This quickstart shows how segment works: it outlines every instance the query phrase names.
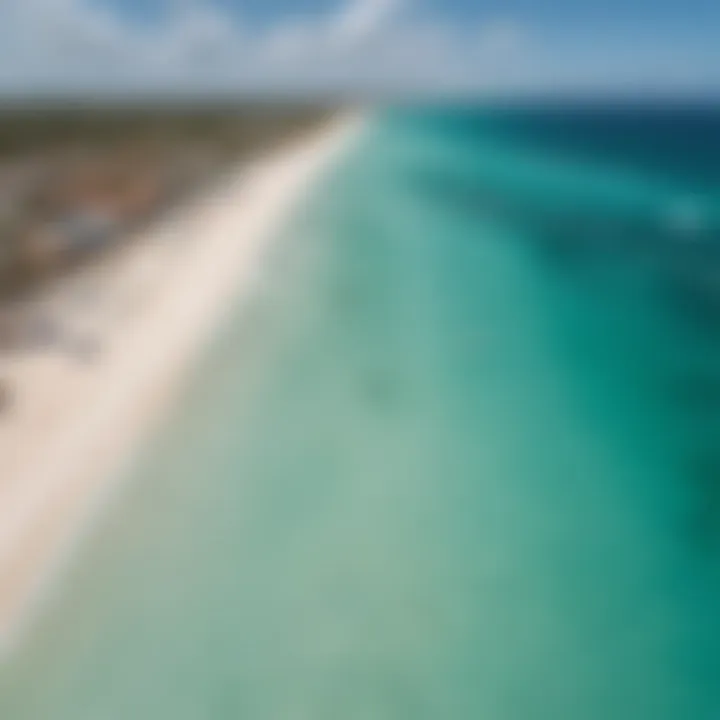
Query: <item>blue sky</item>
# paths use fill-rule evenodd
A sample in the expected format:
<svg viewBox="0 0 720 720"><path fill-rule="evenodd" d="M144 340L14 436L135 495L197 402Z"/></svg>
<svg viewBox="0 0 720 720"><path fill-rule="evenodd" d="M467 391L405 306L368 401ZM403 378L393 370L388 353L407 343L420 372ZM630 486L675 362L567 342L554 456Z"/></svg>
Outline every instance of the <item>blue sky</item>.
<svg viewBox="0 0 720 720"><path fill-rule="evenodd" d="M135 90L190 93L224 91L312 92L319 90L355 90L481 93L489 89L546 87L720 90L720 0L367 0L0 0L0 93L33 92L122 92Z"/></svg>

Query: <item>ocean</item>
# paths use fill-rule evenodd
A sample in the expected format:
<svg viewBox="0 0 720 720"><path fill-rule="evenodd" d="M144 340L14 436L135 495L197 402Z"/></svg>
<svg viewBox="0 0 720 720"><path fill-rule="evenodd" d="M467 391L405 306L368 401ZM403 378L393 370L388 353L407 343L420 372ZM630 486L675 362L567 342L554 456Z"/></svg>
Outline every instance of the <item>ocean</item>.
<svg viewBox="0 0 720 720"><path fill-rule="evenodd" d="M414 720L452 718L495 720L716 720L720 715L720 123L720 108L695 104L556 105L396 108L377 114L354 147L297 208L274 248L258 297L237 311L213 344L164 427L139 458L116 500L95 525L38 621L0 673L1 720L182 720L237 717L246 720Z"/></svg>

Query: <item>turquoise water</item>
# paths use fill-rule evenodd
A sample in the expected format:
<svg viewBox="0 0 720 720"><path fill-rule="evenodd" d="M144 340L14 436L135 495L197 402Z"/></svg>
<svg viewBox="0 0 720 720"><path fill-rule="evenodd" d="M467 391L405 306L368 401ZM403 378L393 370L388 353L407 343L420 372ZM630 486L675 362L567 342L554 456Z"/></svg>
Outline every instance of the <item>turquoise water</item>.
<svg viewBox="0 0 720 720"><path fill-rule="evenodd" d="M441 118L399 114L380 119L296 216L273 256L262 294L224 329L168 424L128 479L126 490L84 547L47 611L0 676L0 717L4 720L387 719L426 718L656 720L717 718L720 710L717 552L720 535L719 465L713 466L717 424L712 397L717 348L706 308L686 302L667 248L648 257L647 238L631 248L592 238L569 249L557 241L559 190L539 192L527 168L540 161L473 128L469 138ZM626 192L598 181L599 168L583 186L591 208L576 198L569 205L590 217L615 218L606 239L688 184L687 175L623 168Z"/></svg>

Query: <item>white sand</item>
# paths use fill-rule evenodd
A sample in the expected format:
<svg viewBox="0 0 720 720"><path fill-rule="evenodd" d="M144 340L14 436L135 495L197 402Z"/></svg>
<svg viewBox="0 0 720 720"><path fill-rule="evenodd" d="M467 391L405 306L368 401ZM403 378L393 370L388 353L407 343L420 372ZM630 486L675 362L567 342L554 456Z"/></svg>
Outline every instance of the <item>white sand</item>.
<svg viewBox="0 0 720 720"><path fill-rule="evenodd" d="M336 118L327 128L240 172L211 197L128 246L121 256L53 289L44 300L55 314L72 311L72 329L101 338L101 355L88 364L66 352L46 352L33 357L3 358L0 377L13 384L16 399L10 412L0 415L0 643L6 650L35 611L90 515L147 433L162 416L198 354L213 335L224 316L252 291L260 278L264 254L275 233L308 186L356 134L362 122L357 117Z"/></svg>

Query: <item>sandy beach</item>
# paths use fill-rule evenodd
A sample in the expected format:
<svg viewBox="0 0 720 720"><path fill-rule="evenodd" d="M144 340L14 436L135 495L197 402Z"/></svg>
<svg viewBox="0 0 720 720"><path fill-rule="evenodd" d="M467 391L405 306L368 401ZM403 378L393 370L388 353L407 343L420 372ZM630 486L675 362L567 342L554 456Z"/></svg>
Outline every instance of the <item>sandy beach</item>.
<svg viewBox="0 0 720 720"><path fill-rule="evenodd" d="M30 620L98 504L102 503L143 439L168 410L189 370L228 312L250 294L261 279L263 258L270 242L306 189L358 132L361 120L347 115L261 161L242 168L219 189L151 229L108 262L88 269L48 290L37 302L58 316L68 315L68 348L0 359L0 377L13 388L13 406L0 416L0 645L7 650ZM89 338L97 352L83 353Z"/></svg>

